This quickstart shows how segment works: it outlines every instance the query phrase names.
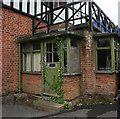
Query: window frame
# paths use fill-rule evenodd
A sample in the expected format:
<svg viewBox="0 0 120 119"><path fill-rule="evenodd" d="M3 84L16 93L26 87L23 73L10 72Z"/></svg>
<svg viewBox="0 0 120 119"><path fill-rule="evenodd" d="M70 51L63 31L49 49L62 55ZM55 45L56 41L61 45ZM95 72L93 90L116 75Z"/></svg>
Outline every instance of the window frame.
<svg viewBox="0 0 120 119"><path fill-rule="evenodd" d="M37 49L38 50L33 50L33 46L34 42L31 42L30 45L30 51L24 51L23 48L24 46L23 45L27 44L28 43L24 43L22 46L22 72L23 73L37 74L41 74L42 64L41 66L42 60L42 43L41 42L37 42L40 44L40 49L39 50ZM33 54L36 53L40 53L40 71L33 71L33 56L34 58ZM25 71L24 68L24 64L23 66L24 60L23 56L24 57L23 55L28 53L30 53L31 57L31 64L30 62L31 67L30 71Z"/></svg>
<svg viewBox="0 0 120 119"><path fill-rule="evenodd" d="M54 60L54 54L58 52L59 51L54 51L54 45L55 41L53 40L49 41L46 41L45 46L45 62L49 64L50 63L50 64L54 63L52 64L57 63L59 62L57 61L56 63ZM47 53L51 53L52 55L52 62L48 62L47 61ZM52 44L52 51L50 52L47 51L47 44L50 43Z"/></svg>
<svg viewBox="0 0 120 119"><path fill-rule="evenodd" d="M115 48L115 43L114 45L115 37L111 37L105 36L103 37L99 37L95 39L95 57L96 61L94 62L96 62L95 67L95 72L98 73L115 73L116 72L117 74L118 70L118 43L117 44L117 48ZM104 50L110 49L111 51L111 72L110 70L106 71L108 70L104 70L102 71L98 70L98 55L97 51L99 50L103 50L106 49ZM100 39L106 39L104 38L109 38L110 40L110 46L104 47L97 47L97 40ZM116 55L117 59L117 69L115 69L115 49L117 52L117 57ZM116 40L118 41L118 39Z"/></svg>
<svg viewBox="0 0 120 119"><path fill-rule="evenodd" d="M71 43L72 37L67 37L63 40L67 40L67 46L66 47L62 46L62 50L63 54L62 52L63 56L63 60L62 58L63 62L63 75L76 75L81 74L81 70L78 72L74 73L70 73L70 67L71 69L70 65L70 61L71 63L70 58L70 49L71 47L76 48L78 48L79 49L79 53L80 53L80 44L79 46L80 42L80 41L76 39L78 43L77 46L78 47L71 46ZM64 49L67 49L67 72L64 72ZM79 55L80 57L80 54ZM81 69L81 68L80 67L80 69Z"/></svg>

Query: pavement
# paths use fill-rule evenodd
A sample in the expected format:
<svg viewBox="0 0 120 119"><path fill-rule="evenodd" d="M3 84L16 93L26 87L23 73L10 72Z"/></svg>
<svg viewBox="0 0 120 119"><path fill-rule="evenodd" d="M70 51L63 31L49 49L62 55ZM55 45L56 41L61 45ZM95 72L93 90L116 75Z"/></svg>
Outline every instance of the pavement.
<svg viewBox="0 0 120 119"><path fill-rule="evenodd" d="M76 107L71 110L65 110L61 112L57 113L56 114L55 110L51 110L47 111L40 109L42 110L37 110L29 106L22 103L6 103L8 104L3 104L2 107L2 115L3 119L6 117L7 117L11 118L10 117L14 119L18 119L18 117L22 117L22 119L25 117L25 119L29 119L44 118L65 117L73 117L73 118L77 117L81 117L86 119L90 117L92 118L90 119L98 119L96 118L100 119L105 118L105 119L109 118L113 119L117 119L117 105L115 104L107 104L103 105L103 104L87 106L82 106Z"/></svg>

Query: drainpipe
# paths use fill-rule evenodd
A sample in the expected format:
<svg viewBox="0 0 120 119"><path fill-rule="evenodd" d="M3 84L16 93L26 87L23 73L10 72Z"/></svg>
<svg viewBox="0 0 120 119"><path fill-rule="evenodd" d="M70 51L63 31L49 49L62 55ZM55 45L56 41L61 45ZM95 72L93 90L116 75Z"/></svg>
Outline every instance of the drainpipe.
<svg viewBox="0 0 120 119"><path fill-rule="evenodd" d="M19 42L18 46L19 50L19 88L18 86L19 90L19 95L21 92L21 44Z"/></svg>

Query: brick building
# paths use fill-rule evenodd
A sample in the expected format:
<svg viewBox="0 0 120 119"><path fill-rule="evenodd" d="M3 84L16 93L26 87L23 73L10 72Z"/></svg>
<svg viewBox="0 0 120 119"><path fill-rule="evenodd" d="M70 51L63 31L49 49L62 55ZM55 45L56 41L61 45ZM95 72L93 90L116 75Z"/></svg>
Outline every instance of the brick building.
<svg viewBox="0 0 120 119"><path fill-rule="evenodd" d="M63 99L69 101L79 101L80 96L99 94L104 95L108 95L114 96L118 87L119 82L120 58L120 38L117 27L114 24L107 16L99 7L96 3L92 2L86 3L87 2L58 3L53 4L51 1L51 3L41 2L41 13L37 15L36 9L38 6L35 2L34 7L34 15L29 14L30 6L29 8L30 2L27 3L27 13L22 11L22 3L19 4L19 9L13 8L13 3L11 2L10 6L3 4L0 10L2 14L2 39L0 43L0 48L3 50L0 50L0 58L2 62L0 66L2 72L0 72L2 77L2 94L5 95L12 93L23 92L29 94L43 95L50 96L58 96L56 82L59 73L58 68L61 69L62 74L62 78L64 82L61 87L64 91ZM59 49L56 39L62 39ZM61 54L61 58L59 58L59 51Z"/></svg>

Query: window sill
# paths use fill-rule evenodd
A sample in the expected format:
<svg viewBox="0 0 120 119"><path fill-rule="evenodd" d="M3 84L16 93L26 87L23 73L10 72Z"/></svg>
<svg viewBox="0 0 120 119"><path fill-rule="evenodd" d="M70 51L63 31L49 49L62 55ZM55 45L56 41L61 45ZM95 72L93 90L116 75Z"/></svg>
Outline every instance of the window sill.
<svg viewBox="0 0 120 119"><path fill-rule="evenodd" d="M112 74L116 72L108 71L97 71L94 73L99 74Z"/></svg>
<svg viewBox="0 0 120 119"><path fill-rule="evenodd" d="M30 75L34 74L38 74L38 75L43 73L39 72L22 72L22 74L32 74Z"/></svg>
<svg viewBox="0 0 120 119"><path fill-rule="evenodd" d="M61 75L66 76L74 76L82 74L80 73L64 73Z"/></svg>

